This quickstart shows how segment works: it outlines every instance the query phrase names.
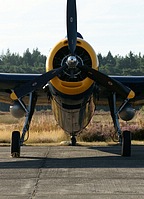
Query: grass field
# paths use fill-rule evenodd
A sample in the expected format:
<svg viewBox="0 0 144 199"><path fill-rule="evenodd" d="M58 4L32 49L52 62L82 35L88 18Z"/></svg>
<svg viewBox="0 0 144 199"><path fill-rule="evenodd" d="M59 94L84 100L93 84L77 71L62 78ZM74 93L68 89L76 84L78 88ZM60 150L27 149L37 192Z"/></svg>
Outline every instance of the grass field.
<svg viewBox="0 0 144 199"><path fill-rule="evenodd" d="M33 117L30 128L29 138L28 143L51 143L60 142L64 140L66 141L70 139L70 137L66 134L64 132L56 123L56 122L51 112L47 111L39 111L41 112L36 112ZM115 140L117 139L114 132L113 123L111 119L110 114L109 112L99 111L97 111L90 123L83 131L78 137L78 140L83 142L104 141L110 141ZM12 131L17 130L21 132L22 128L23 128L24 118L22 119L16 119L11 116L10 113L4 112L0 112L0 143L9 143L11 138L11 135ZM137 140L144 140L144 123L143 118L144 114L143 111L137 111L136 115L133 120L132 120L128 122L127 123L121 120L120 119L120 123L122 130L129 130L133 133L133 138Z"/></svg>

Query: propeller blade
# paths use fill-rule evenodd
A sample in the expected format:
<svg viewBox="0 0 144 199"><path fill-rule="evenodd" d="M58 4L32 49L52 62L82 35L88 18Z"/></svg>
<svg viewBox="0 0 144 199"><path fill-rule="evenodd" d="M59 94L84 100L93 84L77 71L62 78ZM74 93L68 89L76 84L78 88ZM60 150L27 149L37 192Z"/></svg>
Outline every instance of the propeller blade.
<svg viewBox="0 0 144 199"><path fill-rule="evenodd" d="M112 78L104 74L99 71L89 67L85 66L78 66L82 72L83 71L86 72L86 73L88 77L96 82L100 83L99 84L113 92L115 92L121 96L122 98L126 98L129 99L134 98L135 94L131 89L124 85L120 82L119 82Z"/></svg>
<svg viewBox="0 0 144 199"><path fill-rule="evenodd" d="M76 0L67 0L67 31L68 43L69 49L72 55L74 55L75 49L76 49L77 37L77 17L76 4Z"/></svg>
<svg viewBox="0 0 144 199"><path fill-rule="evenodd" d="M35 91L37 89L42 87L48 83L48 81L49 81L62 72L67 66L66 63L64 66L57 69L54 69L46 73L45 73L31 81L27 83L26 83L19 87L13 90L10 96L12 100L16 100L25 96L29 93Z"/></svg>

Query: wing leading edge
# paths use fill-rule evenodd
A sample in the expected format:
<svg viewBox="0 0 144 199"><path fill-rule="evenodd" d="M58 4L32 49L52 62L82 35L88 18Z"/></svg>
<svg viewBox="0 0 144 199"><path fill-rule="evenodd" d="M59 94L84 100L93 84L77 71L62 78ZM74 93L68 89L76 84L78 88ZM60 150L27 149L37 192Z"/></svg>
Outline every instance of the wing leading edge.
<svg viewBox="0 0 144 199"><path fill-rule="evenodd" d="M0 73L0 102L9 103L13 102L12 101L10 98L11 90L12 90L17 87L21 86L26 83L40 76L42 74L22 74L6 73ZM38 103L39 105L43 105L47 104L47 100L46 93L42 90L44 89L39 89L38 92L39 97L38 99Z"/></svg>
<svg viewBox="0 0 144 199"><path fill-rule="evenodd" d="M14 89L17 87L21 86L26 83L40 76L42 74L20 74L4 73L0 73L0 101L2 102L6 102L6 103L11 101L9 94L12 92L10 91ZM131 100L137 104L138 105L144 104L144 76L109 76L111 77L117 81L118 81L126 86L127 86L135 92L135 97ZM106 101L107 99L107 94L110 92L102 87L101 90L99 104L102 104L105 99ZM39 104L45 103L43 102L48 100L43 98L46 97L45 91L44 93L41 88L39 91L38 89L38 93L42 98L42 100L39 100ZM102 100L102 103L101 102Z"/></svg>
<svg viewBox="0 0 144 199"><path fill-rule="evenodd" d="M111 77L117 81L130 88L130 89L134 91L135 95L135 97L131 99L131 101L133 104L134 105L144 105L144 76L109 76ZM107 100L108 95L109 97L109 91L104 88L105 87L100 87L100 98L98 104L103 105L108 105ZM121 99L119 98L121 97L117 95L118 99L117 100Z"/></svg>

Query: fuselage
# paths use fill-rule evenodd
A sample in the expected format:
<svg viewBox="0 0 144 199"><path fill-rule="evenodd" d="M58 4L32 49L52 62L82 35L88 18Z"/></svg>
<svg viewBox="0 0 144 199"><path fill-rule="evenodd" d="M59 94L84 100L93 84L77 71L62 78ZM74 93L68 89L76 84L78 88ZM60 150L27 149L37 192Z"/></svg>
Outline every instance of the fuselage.
<svg viewBox="0 0 144 199"><path fill-rule="evenodd" d="M94 85L91 86L88 90L83 93L76 95L68 95L61 93L57 90L54 88L52 84L50 84L49 87L52 95L51 99L52 109L56 120L61 127L62 128L67 132L72 135L75 135L81 131L82 131L83 128L87 126L91 119L93 115L95 107L93 96L93 89Z"/></svg>
<svg viewBox="0 0 144 199"><path fill-rule="evenodd" d="M71 135L75 135L80 132L88 125L93 115L95 108L94 98L93 92L95 88L95 84L94 81L87 77L80 70L76 68L72 68L68 67L69 68L65 70L59 75L52 79L49 83L49 90L51 94L51 99L52 109L56 120L61 127L62 128ZM55 68L62 67L70 56L68 46L67 37L55 45L51 51L46 64L46 70L49 71ZM97 57L92 47L83 39L77 38L76 57L78 61L81 65L86 65L95 69L98 70L98 62Z"/></svg>

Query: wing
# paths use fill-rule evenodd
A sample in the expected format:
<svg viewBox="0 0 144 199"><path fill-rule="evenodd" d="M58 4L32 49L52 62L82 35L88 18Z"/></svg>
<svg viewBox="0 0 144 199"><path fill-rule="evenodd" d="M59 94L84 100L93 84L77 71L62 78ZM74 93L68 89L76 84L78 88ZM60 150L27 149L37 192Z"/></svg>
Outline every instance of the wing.
<svg viewBox="0 0 144 199"><path fill-rule="evenodd" d="M134 91L135 93L135 97L130 101L135 105L144 105L144 76L109 76L116 80L120 82L124 85L128 87ZM109 93L110 92L103 87L100 87L100 92L99 96L100 98L98 104L103 105L107 105L107 100ZM120 97L118 96L117 96L118 98Z"/></svg>
<svg viewBox="0 0 144 199"><path fill-rule="evenodd" d="M42 74L18 74L4 73L0 73L0 102L11 103L11 100L9 96L11 92L11 90L24 84L40 76ZM109 76L127 86L135 92L135 97L132 99L130 100L136 105L143 105L144 103L144 76ZM99 100L98 104L103 104L107 105L107 100L109 93L109 91L105 88L100 86L100 91ZM39 89L38 92L39 97L38 98L38 104L44 105L47 104L47 96L43 89Z"/></svg>
<svg viewBox="0 0 144 199"><path fill-rule="evenodd" d="M11 100L9 96L10 96L11 90L24 84L40 76L42 74L18 74L4 73L0 73L0 102L11 103ZM43 89L39 89L38 91L38 95L39 95L37 104L41 104L43 105L47 104L47 98L46 94Z"/></svg>

